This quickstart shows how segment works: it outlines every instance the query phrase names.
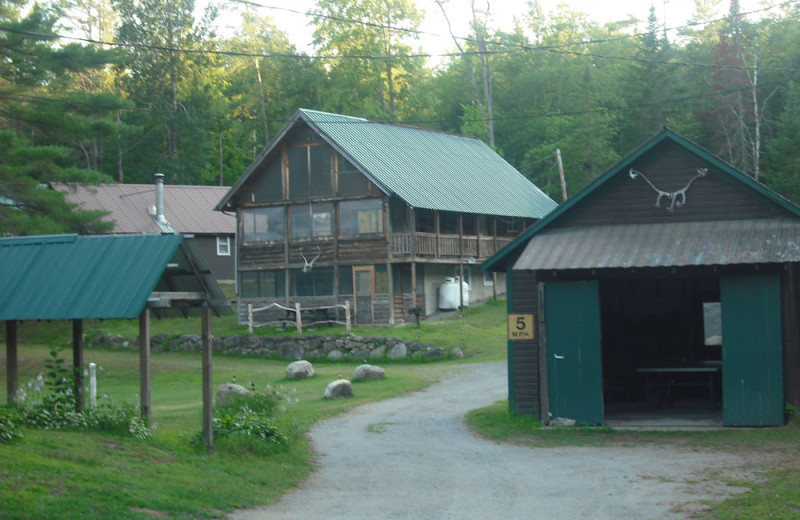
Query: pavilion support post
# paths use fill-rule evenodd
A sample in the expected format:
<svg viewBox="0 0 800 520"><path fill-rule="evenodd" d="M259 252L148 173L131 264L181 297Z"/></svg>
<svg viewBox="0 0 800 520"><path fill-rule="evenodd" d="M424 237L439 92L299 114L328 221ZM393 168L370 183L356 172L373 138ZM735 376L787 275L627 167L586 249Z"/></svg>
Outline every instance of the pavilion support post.
<svg viewBox="0 0 800 520"><path fill-rule="evenodd" d="M203 409L203 441L205 446L209 451L213 446L213 400L212 377L212 325L211 308L205 305L202 309L202 377Z"/></svg>
<svg viewBox="0 0 800 520"><path fill-rule="evenodd" d="M149 421L151 414L151 386L150 363L150 315L149 310L146 306L140 314L139 323L139 343L140 365L140 411L142 416L145 420Z"/></svg>
<svg viewBox="0 0 800 520"><path fill-rule="evenodd" d="M18 322L15 320L6 320L6 347L7 381L7 400L9 405L16 404L17 374L18 356L17 352L18 340Z"/></svg>
<svg viewBox="0 0 800 520"><path fill-rule="evenodd" d="M79 412L83 411L84 407L83 376L83 319L73 319L72 324L73 366L74 380L75 410Z"/></svg>

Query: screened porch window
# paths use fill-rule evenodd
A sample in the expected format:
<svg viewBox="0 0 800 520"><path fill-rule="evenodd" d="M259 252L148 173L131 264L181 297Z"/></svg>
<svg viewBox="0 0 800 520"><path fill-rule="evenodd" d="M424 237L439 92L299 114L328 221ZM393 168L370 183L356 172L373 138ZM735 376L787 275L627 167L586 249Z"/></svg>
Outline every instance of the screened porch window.
<svg viewBox="0 0 800 520"><path fill-rule="evenodd" d="M268 271L261 271L241 272L241 298L283 297L285 293L285 282L284 271L280 270L272 270Z"/></svg>
<svg viewBox="0 0 800 520"><path fill-rule="evenodd" d="M300 269L290 271L291 281L291 296L328 296L334 294L334 272L333 268L315 268L309 272L304 272Z"/></svg>
<svg viewBox="0 0 800 520"><path fill-rule="evenodd" d="M252 242L274 241L283 240L284 236L284 215L283 208L279 207L271 208L251 208L242 210L243 230L243 238L245 243Z"/></svg>
<svg viewBox="0 0 800 520"><path fill-rule="evenodd" d="M333 204L327 203L323 204L318 204L298 206L294 206L290 209L292 226L291 231L291 238L327 237L333 235Z"/></svg>
<svg viewBox="0 0 800 520"><path fill-rule="evenodd" d="M381 199L372 199L368 200L350 201L340 203L341 221L341 235L378 234L383 233L383 205Z"/></svg>

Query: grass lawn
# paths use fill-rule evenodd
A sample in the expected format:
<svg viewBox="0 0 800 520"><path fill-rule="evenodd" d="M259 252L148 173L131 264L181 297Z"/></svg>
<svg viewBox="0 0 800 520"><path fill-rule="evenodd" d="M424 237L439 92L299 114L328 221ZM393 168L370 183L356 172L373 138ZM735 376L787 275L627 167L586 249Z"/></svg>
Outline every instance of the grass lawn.
<svg viewBox="0 0 800 520"><path fill-rule="evenodd" d="M464 317L402 327L353 329L358 335L390 335L444 347L461 347L470 355L463 361L387 363L385 380L354 383L354 399L329 401L321 398L328 383L341 375L349 379L357 363L314 362L315 378L301 381L285 380L287 361L216 355L213 362L213 387L234 380L246 386L251 380L258 390L270 385L287 395L286 410L279 419L294 433L289 450L266 455L247 452L219 441L211 454L191 442L201 429L202 406L200 353L153 352L151 361L153 421L158 425L150 441L101 433L24 429L22 438L10 443L0 443L0 518L179 518L217 518L232 510L276 501L312 471L313 457L303 433L316 421L364 403L420 389L435 381L444 368L455 363L497 361L505 358L505 301L467 309ZM139 403L138 351L91 349L85 351L84 362L98 365L98 395L113 403ZM20 327L19 382L24 385L42 372L49 353L48 345L65 346L71 339L70 323L25 323ZM86 321L84 331L89 334L96 330L131 337L138 335L138 321ZM199 319L152 320L152 334L200 333ZM246 329L228 317L214 319L214 335L246 334ZM311 332L344 334L343 327ZM0 385L0 402L6 403L6 384ZM5 358L0 357L0 370L5 377ZM70 348L60 356L71 362ZM0 356L6 355L3 343Z"/></svg>
<svg viewBox="0 0 800 520"><path fill-rule="evenodd" d="M354 399L327 401L321 397L328 382L342 375L349 378L356 364L315 362L315 378L291 382L283 376L288 361L215 355L213 366L214 386L231 381L281 388L289 399L280 420L295 425L289 450L263 455L218 442L211 454L191 442L201 429L201 362L199 353L152 352L152 415L157 427L151 440L140 440L108 434L24 429L22 439L0 445L0 519L137 518L219 518L231 510L274 502L313 470L313 457L303 433L316 421L369 401L395 396L428 386L449 366L458 363L501 361L506 359L506 322L504 300L466 310L464 317L401 327L354 329L358 335L388 335L429 343L437 347L460 347L469 355L462 361L386 363L386 380L354 383ZM510 442L539 449L557 446L619 446L676 443L689 449L744 450L780 456L780 465L770 468L765 482L736 482L751 491L713 505L712 519L800 518L800 427L796 424L783 428L725 430L717 432L622 432L604 428L545 429L534 419L509 414L505 401L470 413L466 420L477 432L497 442ZM138 352L92 349L85 352L85 362L98 364L98 393L115 403L138 403ZM19 381L24 384L43 371L49 345L65 346L72 336L69 323L26 323L20 328ZM197 319L153 320L152 334L198 333L201 327ZM131 337L138 334L137 321L86 322L86 334L95 330ZM214 335L221 336L247 333L233 318L214 318ZM0 384L0 402L6 402L6 384ZM310 332L344 334L342 328ZM0 372L5 378L5 359L0 357ZM5 345L0 344L0 356L5 355ZM72 359L69 350L62 357ZM258 328L259 335L270 331Z"/></svg>

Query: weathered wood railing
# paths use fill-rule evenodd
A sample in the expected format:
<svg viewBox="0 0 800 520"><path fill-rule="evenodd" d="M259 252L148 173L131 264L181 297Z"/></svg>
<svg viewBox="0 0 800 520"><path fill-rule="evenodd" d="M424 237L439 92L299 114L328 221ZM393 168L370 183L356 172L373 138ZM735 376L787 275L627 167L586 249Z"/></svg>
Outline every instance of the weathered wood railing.
<svg viewBox="0 0 800 520"><path fill-rule="evenodd" d="M487 258L491 256L514 239L510 237L495 237L447 235L418 232L413 234L409 233L390 234L390 244L392 256L406 256L421 255L438 257Z"/></svg>
<svg viewBox="0 0 800 520"><path fill-rule="evenodd" d="M293 324L297 327L298 333L302 334L302 329L304 324L304 313L312 321L305 321L307 326L323 324L338 324L345 325L348 335L351 331L351 320L350 303L347 299L344 304L337 304L326 306L308 307L302 308L300 302L296 302L294 307L283 306L277 303L273 303L262 307L254 308L252 304L248 304L248 330L252 335L254 328L264 326ZM256 323L255 318L255 313L262 311L266 311L271 309L278 309L286 311L287 317L283 319ZM330 318L328 311L338 309L344 309L345 321L338 321ZM294 320L288 318L289 314L294 312ZM326 319L317 319L321 317Z"/></svg>

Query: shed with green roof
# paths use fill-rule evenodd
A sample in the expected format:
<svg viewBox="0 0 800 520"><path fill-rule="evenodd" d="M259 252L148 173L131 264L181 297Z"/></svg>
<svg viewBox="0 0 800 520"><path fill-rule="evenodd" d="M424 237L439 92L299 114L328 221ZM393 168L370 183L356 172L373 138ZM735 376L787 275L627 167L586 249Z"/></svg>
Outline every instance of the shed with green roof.
<svg viewBox="0 0 800 520"><path fill-rule="evenodd" d="M349 301L358 324L399 323L418 314L430 314L440 308L449 310L504 293L504 282L491 274L483 276L477 265L514 239L516 235L552 211L557 204L481 140L427 129L303 109L298 111L219 203L217 210L235 212L238 219L237 260L241 319L248 305L303 303L303 307Z"/></svg>
<svg viewBox="0 0 800 520"><path fill-rule="evenodd" d="M545 422L561 417L583 424L612 424L628 420L650 420L685 425L767 426L784 424L785 405L800 406L800 208L674 131L666 128L486 261L482 267L488 271L500 270L507 274L509 324L521 326L524 334L509 327L509 404L514 412L537 415Z"/></svg>

